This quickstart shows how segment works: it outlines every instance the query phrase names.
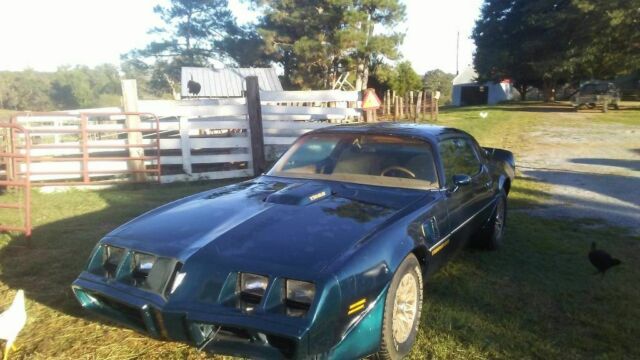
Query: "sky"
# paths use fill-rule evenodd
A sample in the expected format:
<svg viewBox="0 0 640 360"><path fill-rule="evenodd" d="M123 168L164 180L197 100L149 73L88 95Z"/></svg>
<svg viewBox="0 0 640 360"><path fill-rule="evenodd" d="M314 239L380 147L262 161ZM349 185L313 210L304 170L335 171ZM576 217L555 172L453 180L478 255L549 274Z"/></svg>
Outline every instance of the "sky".
<svg viewBox="0 0 640 360"><path fill-rule="evenodd" d="M54 71L58 66L79 64L93 66L104 63L119 64L120 55L134 48L144 47L152 38L146 32L151 28L162 24L152 8L162 0L2 0L0 4L0 41L2 48L0 55L0 70L19 70L30 68L40 71ZM423 0L403 0L407 6L407 20L398 27L407 33L401 49L405 59L411 61L415 70L421 74L429 70L439 68L451 73L456 72L456 35L460 31L460 70L472 62L474 44L469 38L483 0L451 0L445 1ZM230 0L230 7L240 22L252 21L256 17L241 0Z"/></svg>

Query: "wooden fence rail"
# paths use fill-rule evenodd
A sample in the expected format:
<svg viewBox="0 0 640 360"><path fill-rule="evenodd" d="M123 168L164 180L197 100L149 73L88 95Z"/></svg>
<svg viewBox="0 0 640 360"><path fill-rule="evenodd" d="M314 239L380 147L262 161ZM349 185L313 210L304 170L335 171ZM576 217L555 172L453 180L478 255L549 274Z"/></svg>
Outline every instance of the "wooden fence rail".
<svg viewBox="0 0 640 360"><path fill-rule="evenodd" d="M133 118L112 113L124 111L119 108L85 109L42 115L26 115L18 118L18 122L30 131L35 141L30 155L57 159L52 161L33 165L42 175L32 176L31 181L71 180L83 164L72 159L82 155L79 149L83 135L72 120L87 112L106 114L89 119L85 128L88 157L109 159L116 150L130 153L132 148L141 151L134 159L139 170L151 166L144 156L154 141L146 132L152 129L157 133L160 154L161 182L228 178L253 176L265 170L265 161L275 160L299 135L334 123L359 121L362 115L360 93L353 91L258 91L257 82L248 77L246 97L223 99L139 100L133 83L123 83L123 95L127 110L134 108L137 112L154 114L159 119L157 123L146 117ZM88 166L97 174L117 174L132 167L131 160L92 161ZM140 128L136 138L127 129ZM70 158L67 162L58 159ZM99 136L92 131L100 131Z"/></svg>

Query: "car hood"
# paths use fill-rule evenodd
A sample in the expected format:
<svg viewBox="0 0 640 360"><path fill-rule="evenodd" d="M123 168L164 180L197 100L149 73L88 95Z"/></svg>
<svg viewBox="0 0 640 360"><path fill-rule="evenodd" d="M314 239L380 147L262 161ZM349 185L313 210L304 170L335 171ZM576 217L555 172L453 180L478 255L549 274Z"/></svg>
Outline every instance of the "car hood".
<svg viewBox="0 0 640 360"><path fill-rule="evenodd" d="M111 244L161 256L172 257L184 262L196 253L207 253L197 258L221 258L238 263L269 264L291 267L302 267L313 272L320 271L339 255L380 228L388 225L401 215L402 209L428 195L426 191L390 188L323 181L281 178L265 176L253 180L194 195L155 209L133 220L110 233L105 240Z"/></svg>

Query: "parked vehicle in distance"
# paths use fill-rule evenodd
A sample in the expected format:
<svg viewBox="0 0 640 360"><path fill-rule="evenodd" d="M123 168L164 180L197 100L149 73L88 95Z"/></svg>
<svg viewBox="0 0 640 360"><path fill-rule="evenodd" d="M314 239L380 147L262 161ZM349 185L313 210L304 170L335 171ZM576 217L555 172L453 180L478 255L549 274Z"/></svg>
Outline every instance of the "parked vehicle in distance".
<svg viewBox="0 0 640 360"><path fill-rule="evenodd" d="M246 357L312 359L355 359L375 354L380 359L399 359L409 352L416 338L422 312L424 280L449 260L470 239L491 250L501 245L507 213L507 197L515 174L514 154L505 150L480 147L472 136L457 129L423 125L381 123L333 126L307 133L298 139L268 173L251 180L193 195L152 210L112 231L96 245L86 268L72 285L76 297L85 308L157 338L186 342L210 352Z"/></svg>
<svg viewBox="0 0 640 360"><path fill-rule="evenodd" d="M573 99L573 105L576 110L585 107L592 109L597 107L612 106L616 109L619 109L620 93L616 86L613 83L600 81L594 81L583 84Z"/></svg>

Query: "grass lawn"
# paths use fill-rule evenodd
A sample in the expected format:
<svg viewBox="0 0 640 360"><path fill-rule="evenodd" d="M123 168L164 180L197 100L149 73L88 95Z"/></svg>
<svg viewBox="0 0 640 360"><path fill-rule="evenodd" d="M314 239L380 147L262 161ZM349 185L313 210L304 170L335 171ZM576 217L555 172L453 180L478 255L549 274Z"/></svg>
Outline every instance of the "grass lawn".
<svg viewBox="0 0 640 360"><path fill-rule="evenodd" d="M538 218L527 214L526 209L538 206L549 196L547 184L520 178L514 183L509 202L509 225L504 248L496 252L465 251L426 283L426 296L420 333L411 359L579 358L623 359L640 358L640 347L636 345L640 335L640 269L636 261L640 258L640 238L629 235L625 230L611 227L592 219L566 221ZM18 339L14 358L45 359L55 358L110 359L150 358L155 359L203 358L208 356L182 344L158 342L139 334L102 321L82 310L73 297L69 286L84 266L89 253L99 238L118 225L143 212L173 199L224 184L220 182L134 186L94 191L75 191L47 194L33 193L35 232L29 248L23 239L0 235L0 308L5 309L17 289L25 289L29 321ZM541 111L530 104L487 108L443 109L438 123L462 128L473 134L483 145L513 149L516 155L525 153L537 144L528 143L526 133L533 128L558 125L558 113ZM586 256L591 241L596 241L621 258L624 264L603 277L595 276ZM593 116L587 112L582 119L564 119L562 125L588 126L591 122L624 123L640 122L640 112L631 110ZM11 219L6 210L0 210L0 223ZM488 119L479 120L478 111L490 111ZM13 195L1 195L0 202L5 202Z"/></svg>

